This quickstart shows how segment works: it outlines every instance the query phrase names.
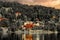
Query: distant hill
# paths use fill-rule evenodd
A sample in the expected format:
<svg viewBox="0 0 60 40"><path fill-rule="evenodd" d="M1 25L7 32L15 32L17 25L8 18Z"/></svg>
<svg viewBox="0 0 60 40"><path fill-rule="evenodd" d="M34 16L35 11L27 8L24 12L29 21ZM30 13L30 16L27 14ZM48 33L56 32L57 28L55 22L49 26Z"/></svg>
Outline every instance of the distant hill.
<svg viewBox="0 0 60 40"><path fill-rule="evenodd" d="M47 7L39 5L30 5L22 4L15 2L4 2L0 1L0 8L4 7L8 8L6 7L11 7L14 11L15 12L19 11L19 12L29 15L34 16L32 14L36 15L36 14L40 15L38 14L44 14L42 15L49 14L53 14L51 15L56 14L57 16L60 12L60 9L50 8L52 7Z"/></svg>

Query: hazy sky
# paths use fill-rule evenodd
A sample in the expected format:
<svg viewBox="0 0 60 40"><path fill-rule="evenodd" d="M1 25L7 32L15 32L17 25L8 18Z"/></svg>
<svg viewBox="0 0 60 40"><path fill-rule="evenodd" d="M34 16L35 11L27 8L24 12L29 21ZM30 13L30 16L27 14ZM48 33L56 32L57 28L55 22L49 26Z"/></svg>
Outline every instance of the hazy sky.
<svg viewBox="0 0 60 40"><path fill-rule="evenodd" d="M23 0L20 2L24 4L35 5L42 5L51 7L60 8L60 0Z"/></svg>
<svg viewBox="0 0 60 40"><path fill-rule="evenodd" d="M2 0L5 1L9 1L13 2L11 1L16 1L23 4L34 5L40 5L47 6L51 7L60 8L60 0Z"/></svg>

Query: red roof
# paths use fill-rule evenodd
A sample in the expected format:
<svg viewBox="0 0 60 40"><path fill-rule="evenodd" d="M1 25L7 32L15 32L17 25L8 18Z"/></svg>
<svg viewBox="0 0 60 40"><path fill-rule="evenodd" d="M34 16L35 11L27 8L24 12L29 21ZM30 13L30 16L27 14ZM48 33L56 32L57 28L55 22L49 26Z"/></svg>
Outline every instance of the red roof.
<svg viewBox="0 0 60 40"><path fill-rule="evenodd" d="M27 24L23 26L26 27L28 30L28 28L32 28L33 26L33 24Z"/></svg>
<svg viewBox="0 0 60 40"><path fill-rule="evenodd" d="M19 14L21 12L16 12L16 14Z"/></svg>

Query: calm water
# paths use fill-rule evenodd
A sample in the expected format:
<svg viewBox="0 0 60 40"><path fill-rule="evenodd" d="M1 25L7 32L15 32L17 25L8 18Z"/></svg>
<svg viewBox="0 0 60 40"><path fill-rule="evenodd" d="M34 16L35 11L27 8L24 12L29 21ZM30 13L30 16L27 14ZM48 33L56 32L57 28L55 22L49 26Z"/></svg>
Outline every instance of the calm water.
<svg viewBox="0 0 60 40"><path fill-rule="evenodd" d="M25 35L25 38L26 36L30 36L31 39L30 40L32 39L32 40L60 40L60 34L59 33L58 34L34 34L32 35L32 34L19 34L19 35L14 33L3 36L2 37L0 36L0 40L25 40L24 38L24 35ZM28 38L28 37L27 37ZM26 40L27 40L27 39Z"/></svg>

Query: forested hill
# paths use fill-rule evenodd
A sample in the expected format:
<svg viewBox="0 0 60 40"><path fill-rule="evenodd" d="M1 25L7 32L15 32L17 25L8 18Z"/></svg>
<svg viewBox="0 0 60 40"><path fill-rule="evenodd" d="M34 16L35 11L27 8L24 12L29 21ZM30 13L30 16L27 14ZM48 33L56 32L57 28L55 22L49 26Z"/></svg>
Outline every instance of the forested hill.
<svg viewBox="0 0 60 40"><path fill-rule="evenodd" d="M35 17L39 17L39 15L57 15L55 16L59 15L60 11L60 9L50 8L52 7L47 7L39 5L29 5L31 6L23 4L22 4L15 2L4 2L0 1L0 9L2 8L3 10L3 6L5 8L12 8L11 12L13 9L14 14L16 12L20 12L25 14L26 15L30 17L35 16ZM0 11L1 13L1 10Z"/></svg>

